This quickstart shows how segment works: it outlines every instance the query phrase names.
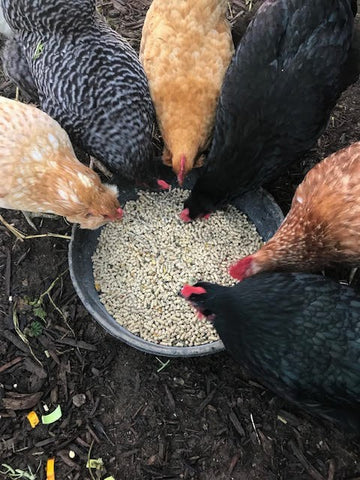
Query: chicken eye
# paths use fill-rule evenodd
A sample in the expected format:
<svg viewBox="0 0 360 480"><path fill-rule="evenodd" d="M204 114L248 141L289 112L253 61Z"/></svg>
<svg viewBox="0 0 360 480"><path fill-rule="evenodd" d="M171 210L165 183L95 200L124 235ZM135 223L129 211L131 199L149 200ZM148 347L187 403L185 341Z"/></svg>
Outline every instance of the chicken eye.
<svg viewBox="0 0 360 480"><path fill-rule="evenodd" d="M90 218L94 216L93 214L89 212L89 214L88 212L85 216L85 218Z"/></svg>

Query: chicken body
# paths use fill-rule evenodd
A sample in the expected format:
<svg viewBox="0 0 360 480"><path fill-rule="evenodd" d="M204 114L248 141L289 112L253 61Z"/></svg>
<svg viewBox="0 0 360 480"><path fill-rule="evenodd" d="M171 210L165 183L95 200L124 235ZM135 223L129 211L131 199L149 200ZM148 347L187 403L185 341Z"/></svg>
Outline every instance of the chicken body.
<svg viewBox="0 0 360 480"><path fill-rule="evenodd" d="M4 67L10 77L34 99L38 98L42 109L60 123L74 141L90 154L100 160L115 174L133 181L149 182L154 178L151 139L155 116L145 73L135 52L127 42L107 25L97 13L94 0L1 0L6 19L16 34L9 40L3 54Z"/></svg>
<svg viewBox="0 0 360 480"><path fill-rule="evenodd" d="M233 197L258 187L276 177L303 153L314 145L326 126L332 109L344 88L357 77L346 68L352 40L353 20L352 1L346 0L266 0L257 12L240 43L225 77L216 114L213 143L203 171L185 204L183 220L193 219L214 210Z"/></svg>
<svg viewBox="0 0 360 480"><path fill-rule="evenodd" d="M276 234L256 253L244 258L230 268L230 275L239 280L261 271L278 270L288 270L295 271L320 269L325 266L334 263L340 263L355 266L360 265L360 141L331 155L311 169L297 189L294 196L290 210Z"/></svg>
<svg viewBox="0 0 360 480"><path fill-rule="evenodd" d="M360 434L360 299L351 288L344 286L324 277L310 274L278 273L261 273L231 287L226 287L202 282L183 288L182 293L200 312L211 319L226 349L254 377L272 391L313 414L338 422L347 429Z"/></svg>
<svg viewBox="0 0 360 480"><path fill-rule="evenodd" d="M11 35L11 30L4 17L3 11L1 5L0 6L0 33L8 37Z"/></svg>
<svg viewBox="0 0 360 480"><path fill-rule="evenodd" d="M122 213L117 197L117 188L102 184L97 174L79 162L76 158L68 136L56 121L35 107L1 97L0 99L0 208L24 210L34 212L49 212L64 216L71 222L79 223L82 228L95 229L109 221L121 219Z"/></svg>
<svg viewBox="0 0 360 480"><path fill-rule="evenodd" d="M233 53L233 46L230 26L226 18L227 0L198 0L194 1L174 0L153 0L146 17L142 34L140 57L149 81L150 90L157 114L158 121L165 145L163 156L164 162L172 167L178 177L178 182L182 184L185 176L193 167L201 165L201 155L208 146L213 126L216 106L222 82Z"/></svg>

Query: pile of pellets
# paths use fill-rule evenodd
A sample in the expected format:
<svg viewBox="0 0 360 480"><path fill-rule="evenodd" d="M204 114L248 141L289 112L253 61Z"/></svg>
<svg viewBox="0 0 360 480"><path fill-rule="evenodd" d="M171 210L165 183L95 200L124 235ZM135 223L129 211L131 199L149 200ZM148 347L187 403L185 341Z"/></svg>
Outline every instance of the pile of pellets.
<svg viewBox="0 0 360 480"><path fill-rule="evenodd" d="M176 346L187 346L200 345L218 340L216 332L210 322L197 320L195 310L177 294L185 283L194 283L201 280L227 285L233 285L234 281L227 272L229 265L243 256L253 253L261 246L262 242L253 224L249 222L246 216L233 207L228 207L226 211L218 211L210 216L209 220L198 220L185 224L179 217L183 202L191 192L178 189L173 189L168 192L155 193L141 192L137 201L131 201L126 204L124 217L121 222L107 224L102 230L96 251L93 256L93 265L95 284L100 296L101 301L109 313L124 327L134 334L148 341L158 344Z"/></svg>

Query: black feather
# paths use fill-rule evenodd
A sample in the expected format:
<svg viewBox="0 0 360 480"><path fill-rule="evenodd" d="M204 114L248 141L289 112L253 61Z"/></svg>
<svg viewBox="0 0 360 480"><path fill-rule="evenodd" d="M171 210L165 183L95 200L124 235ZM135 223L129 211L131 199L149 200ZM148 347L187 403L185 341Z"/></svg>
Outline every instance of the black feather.
<svg viewBox="0 0 360 480"><path fill-rule="evenodd" d="M74 141L100 160L113 172L128 179L147 182L154 177L152 158L152 131L155 117L145 74L135 51L122 37L112 30L96 12L94 0L1 0L5 17L15 34L13 39L9 40L3 55L4 67L17 84L28 93L38 96L42 109L60 123Z"/></svg>
<svg viewBox="0 0 360 480"><path fill-rule="evenodd" d="M195 285L204 287L207 294L193 295L188 299L202 311L212 316L213 323L226 348L239 363L248 369L250 373L266 386L281 396L314 414L340 423L346 429L360 433L360 299L351 288L344 286L324 277L310 274L274 273L263 273L246 279L232 287L227 287L201 282Z"/></svg>
<svg viewBox="0 0 360 480"><path fill-rule="evenodd" d="M225 78L217 110L213 142L202 174L196 183L184 207L189 209L191 219L213 210L232 197L258 187L276 177L303 153L312 147L326 126L331 112L343 89L357 77L357 73L345 68L352 40L353 28L353 14L349 0L266 0L256 14L240 43Z"/></svg>

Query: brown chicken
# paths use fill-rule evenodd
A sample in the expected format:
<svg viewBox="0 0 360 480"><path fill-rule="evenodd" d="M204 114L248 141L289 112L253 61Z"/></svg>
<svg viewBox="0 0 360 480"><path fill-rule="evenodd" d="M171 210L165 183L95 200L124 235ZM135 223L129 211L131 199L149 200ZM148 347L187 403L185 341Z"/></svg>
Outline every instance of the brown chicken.
<svg viewBox="0 0 360 480"><path fill-rule="evenodd" d="M278 270L305 271L315 270L334 263L341 263L356 267L360 262L360 141L329 156L309 171L304 180L298 187L295 193L290 211L277 232L258 252L244 258L230 268L230 274L235 278L240 280L262 271Z"/></svg>
<svg viewBox="0 0 360 480"><path fill-rule="evenodd" d="M149 9L143 26L140 57L149 81L150 91L155 107L159 125L165 144L163 155L163 162L172 167L177 175L179 184L182 184L187 173L195 166L202 166L202 154L208 146L213 126L216 106L223 79L233 53L233 46L230 26L226 18L227 0L198 0L194 1L164 0L154 0Z"/></svg>
<svg viewBox="0 0 360 480"><path fill-rule="evenodd" d="M82 228L95 229L109 221L122 219L122 212L117 197L117 187L102 184L97 174L77 160L68 136L58 123L43 112L33 106L23 104L0 96L0 208L16 209L34 212L49 212L64 216L71 222L79 223Z"/></svg>

